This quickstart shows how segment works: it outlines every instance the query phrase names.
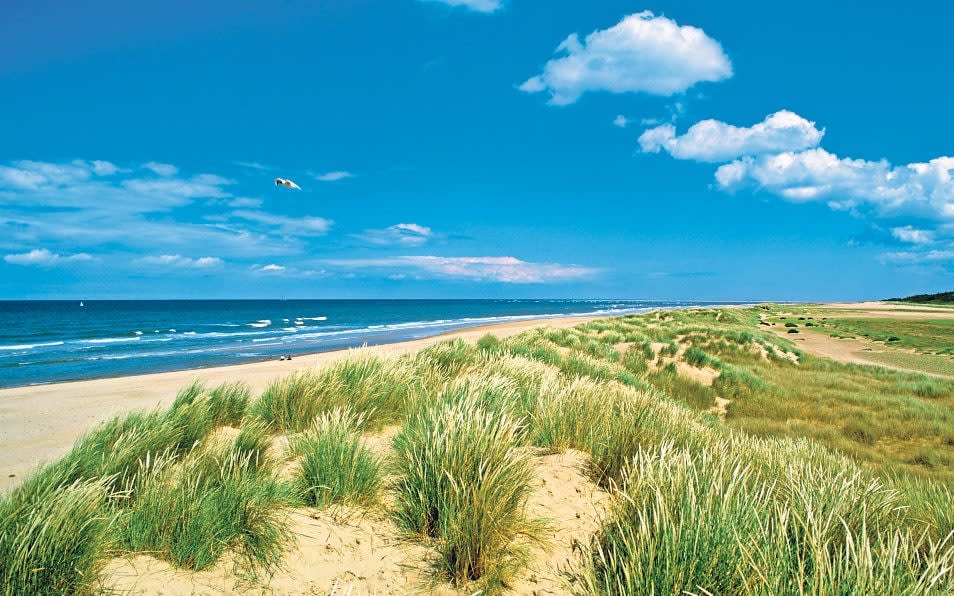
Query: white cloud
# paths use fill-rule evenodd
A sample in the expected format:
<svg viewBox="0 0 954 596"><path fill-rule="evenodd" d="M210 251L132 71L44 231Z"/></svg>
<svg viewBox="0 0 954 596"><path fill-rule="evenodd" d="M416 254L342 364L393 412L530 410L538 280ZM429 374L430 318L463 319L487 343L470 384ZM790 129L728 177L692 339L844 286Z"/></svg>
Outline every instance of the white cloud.
<svg viewBox="0 0 954 596"><path fill-rule="evenodd" d="M91 166L94 173L99 176L109 176L119 172L119 168L110 162L101 160L92 160Z"/></svg>
<svg viewBox="0 0 954 596"><path fill-rule="evenodd" d="M831 206L844 209L867 205L874 207L881 213L908 213L944 220L954 220L954 157L939 157L928 162L893 166L885 160L877 161L843 158L819 148L798 152L792 152L743 158L719 167L715 173L718 186L729 191L754 186L793 201L827 200Z"/></svg>
<svg viewBox="0 0 954 596"><path fill-rule="evenodd" d="M910 225L900 227L896 227L891 230L893 236L900 241L915 244L928 244L934 241L934 232L927 230L917 229Z"/></svg>
<svg viewBox="0 0 954 596"><path fill-rule="evenodd" d="M882 260L890 262L905 263L933 263L950 261L954 261L954 248L948 249L921 251L909 251L893 252L882 255Z"/></svg>
<svg viewBox="0 0 954 596"><path fill-rule="evenodd" d="M228 205L233 208L259 208L263 203L262 199L242 197L229 200Z"/></svg>
<svg viewBox="0 0 954 596"><path fill-rule="evenodd" d="M326 275L325 270L303 269L296 267L281 265L274 263L263 265L252 265L250 269L255 274L274 276L285 278L311 278L322 277Z"/></svg>
<svg viewBox="0 0 954 596"><path fill-rule="evenodd" d="M250 161L236 161L235 164L246 168L258 170L265 170L269 168L260 162Z"/></svg>
<svg viewBox="0 0 954 596"><path fill-rule="evenodd" d="M301 253L317 230L327 230L329 221L309 218L291 225L280 217L276 220L267 216L229 220L228 213L221 213L224 204L251 212L262 205L260 199L234 196L231 191L233 181L213 174L156 176L139 163L124 170L108 162L75 160L67 162L14 161L0 164L0 246L6 252L22 252L32 246L43 246L55 253L97 253L106 258L106 252L142 255L213 254L230 258L260 258ZM295 229L303 230L301 238L294 235Z"/></svg>
<svg viewBox="0 0 954 596"><path fill-rule="evenodd" d="M546 62L542 73L525 81L519 88L529 93L549 91L551 104L560 105L573 104L587 91L606 91L614 93L639 92L668 96L685 91L699 82L724 80L732 76L732 65L719 43L705 34L702 29L691 26L679 26L674 20L645 11L627 16L613 27L592 32L581 42L577 34L572 34L557 47L556 52L566 54Z"/></svg>
<svg viewBox="0 0 954 596"><path fill-rule="evenodd" d="M317 174L314 176L316 180L326 182L333 182L354 177L353 173L346 171L332 171L327 173Z"/></svg>
<svg viewBox="0 0 954 596"><path fill-rule="evenodd" d="M326 261L329 265L354 269L377 269L385 271L395 269L409 270L419 277L429 277L510 283L541 283L565 281L587 278L596 274L598 270L581 266L546 263L536 263L528 262L512 257L452 257L430 256L400 256L378 259L351 259Z"/></svg>
<svg viewBox="0 0 954 596"><path fill-rule="evenodd" d="M420 0L426 2L436 2L452 6L456 6L465 7L476 12L491 13L501 9L503 5L502 0Z"/></svg>
<svg viewBox="0 0 954 596"><path fill-rule="evenodd" d="M261 267L257 268L257 271L264 273L274 272L278 273L286 271L286 267L281 265L276 264L268 264Z"/></svg>
<svg viewBox="0 0 954 596"><path fill-rule="evenodd" d="M77 160L66 163L57 163L23 160L0 166L0 205L9 204L21 205L25 203L48 207L107 209L113 212L158 212L186 204L196 198L219 198L228 196L227 186L233 184L232 180L209 174L201 174L190 177L142 178L132 177L117 180L112 175L121 171L110 162Z"/></svg>
<svg viewBox="0 0 954 596"><path fill-rule="evenodd" d="M220 258L207 256L198 258L190 258L176 254L174 255L167 255L149 256L141 258L140 262L150 265L154 265L187 268L206 269L220 266L224 263Z"/></svg>
<svg viewBox="0 0 954 596"><path fill-rule="evenodd" d="M614 126L621 128L626 128L630 124L630 120L626 116L619 114L614 118L613 122Z"/></svg>
<svg viewBox="0 0 954 596"><path fill-rule="evenodd" d="M418 246L425 243L433 237L433 231L428 227L413 223L401 223L382 229L370 229L357 236L370 244L382 245Z"/></svg>
<svg viewBox="0 0 954 596"><path fill-rule="evenodd" d="M814 123L790 111L782 110L768 116L762 121L750 127L739 127L713 119L703 120L693 125L682 136L677 136L675 127L671 124L664 124L645 131L639 138L641 150L654 153L664 150L677 159L689 159L706 162L722 162L746 156L795 151L816 147L826 131L817 129Z"/></svg>
<svg viewBox="0 0 954 596"><path fill-rule="evenodd" d="M179 170L176 166L169 164L154 162L148 162L143 164L143 168L149 170L158 175L163 177L174 176L178 174Z"/></svg>
<svg viewBox="0 0 954 596"><path fill-rule="evenodd" d="M81 262L94 260L92 256L86 253L78 253L71 255L62 255L54 253L47 249L43 248L41 249L34 249L26 253L14 254L9 254L4 256L4 261L11 264L24 265L50 266L60 264L75 262Z"/></svg>
<svg viewBox="0 0 954 596"><path fill-rule="evenodd" d="M259 223L279 229L282 233L292 235L318 236L327 234L334 222L324 218L311 216L293 217L280 216L258 211L239 210L232 213L234 217L248 221Z"/></svg>
<svg viewBox="0 0 954 596"><path fill-rule="evenodd" d="M234 183L233 181L216 175L208 174L200 174L187 179L167 177L159 179L131 179L123 182L122 187L140 194L175 198L180 201L197 198L224 198L229 196L223 187Z"/></svg>

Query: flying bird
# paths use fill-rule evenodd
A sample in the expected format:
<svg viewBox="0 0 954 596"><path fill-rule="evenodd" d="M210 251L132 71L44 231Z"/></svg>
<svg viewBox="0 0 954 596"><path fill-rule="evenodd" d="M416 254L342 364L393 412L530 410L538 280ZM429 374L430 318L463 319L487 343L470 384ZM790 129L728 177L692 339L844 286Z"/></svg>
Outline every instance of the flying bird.
<svg viewBox="0 0 954 596"><path fill-rule="evenodd" d="M301 189L296 183L289 179L276 178L274 182L276 186L281 186L292 189L301 190Z"/></svg>

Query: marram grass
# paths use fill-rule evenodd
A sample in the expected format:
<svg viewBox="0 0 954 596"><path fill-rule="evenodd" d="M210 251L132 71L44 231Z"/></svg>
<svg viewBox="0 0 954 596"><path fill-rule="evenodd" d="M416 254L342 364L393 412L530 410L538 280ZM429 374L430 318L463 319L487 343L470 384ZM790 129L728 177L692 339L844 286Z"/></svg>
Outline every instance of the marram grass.
<svg viewBox="0 0 954 596"><path fill-rule="evenodd" d="M753 309L677 311L596 321L568 329L536 329L503 339L487 335L475 343L447 341L399 359L383 360L361 351L334 365L277 380L254 402L245 384L227 384L210 390L198 382L181 390L171 408L120 416L93 429L62 459L41 468L0 503L0 594L90 592L107 557L139 551L188 569L209 568L227 552L253 572L278 567L289 540L283 511L288 505L345 503L380 508L385 472L393 475L394 514L400 526L433 549L441 577L467 589L499 591L526 572L530 547L545 536L545 522L527 514L535 455L544 451L579 450L587 454L586 473L612 495L613 507L573 572L575 592L598 594L952 594L954 499L951 492L954 456L954 382L832 362L800 353L792 342L763 331L759 317L778 309L768 306ZM292 452L301 459L300 474L286 484L277 480L269 448L278 433L290 434ZM380 461L363 446L361 434L391 423L401 425L392 462ZM682 377L672 361L709 367L719 374L711 388ZM729 400L724 423L706 412L716 396Z"/></svg>
<svg viewBox="0 0 954 596"><path fill-rule="evenodd" d="M396 515L399 524L409 532L434 539L443 576L460 586L477 581L487 589L497 589L525 564L528 542L539 540L544 526L537 520L529 518L526 509L532 475L528 452L518 447L524 426L504 410L490 411L481 407L480 393L471 397L433 405L413 414L394 441L398 474Z"/></svg>
<svg viewBox="0 0 954 596"><path fill-rule="evenodd" d="M272 570L280 560L288 537L282 506L289 504L289 493L268 469L252 464L252 453L244 456L233 453L223 455L199 451L179 461L173 458L154 460L139 479L136 499L121 520L123 545L133 552L144 552L169 561L182 568L201 570L215 563L227 548L242 558L249 570Z"/></svg>
<svg viewBox="0 0 954 596"><path fill-rule="evenodd" d="M97 574L110 545L109 530L113 515L105 507L108 490L106 483L100 480L87 480L61 486L36 500L24 500L21 493L0 497L0 594L7 596L26 594L75 594L90 590L97 580Z"/></svg>
<svg viewBox="0 0 954 596"><path fill-rule="evenodd" d="M364 421L362 417L347 410L335 409L320 416L306 432L295 440L294 451L301 456L301 472L297 482L300 494L309 505L321 507L341 503L369 506L377 500L382 484L382 464L362 443L360 436Z"/></svg>
<svg viewBox="0 0 954 596"><path fill-rule="evenodd" d="M373 426L396 420L403 413L414 386L413 370L402 360L383 360L360 350L352 355L317 372L307 371L292 374L271 384L252 408L253 416L270 424L277 431L300 432L311 426L317 417L336 408L347 408L366 417L368 424Z"/></svg>

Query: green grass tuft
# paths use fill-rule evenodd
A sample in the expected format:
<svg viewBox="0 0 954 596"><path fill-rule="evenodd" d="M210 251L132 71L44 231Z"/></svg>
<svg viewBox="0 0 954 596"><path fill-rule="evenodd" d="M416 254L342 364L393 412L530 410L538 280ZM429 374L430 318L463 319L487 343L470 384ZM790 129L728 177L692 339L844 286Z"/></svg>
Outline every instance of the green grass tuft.
<svg viewBox="0 0 954 596"><path fill-rule="evenodd" d="M345 410L337 409L324 414L315 421L313 426L295 441L293 446L294 452L302 456L300 476L298 480L299 491L307 504L320 507L341 503L357 504L367 506L376 501L382 484L381 463L362 445L360 437L364 422L361 416Z"/></svg>
<svg viewBox="0 0 954 596"><path fill-rule="evenodd" d="M435 539L443 575L458 585L478 581L489 589L499 587L526 563L526 542L539 538L542 528L540 523L527 518L526 509L532 475L527 453L517 448L523 425L504 412L491 412L481 409L479 396L427 407L412 416L395 440L398 474L396 516L401 526L412 533Z"/></svg>

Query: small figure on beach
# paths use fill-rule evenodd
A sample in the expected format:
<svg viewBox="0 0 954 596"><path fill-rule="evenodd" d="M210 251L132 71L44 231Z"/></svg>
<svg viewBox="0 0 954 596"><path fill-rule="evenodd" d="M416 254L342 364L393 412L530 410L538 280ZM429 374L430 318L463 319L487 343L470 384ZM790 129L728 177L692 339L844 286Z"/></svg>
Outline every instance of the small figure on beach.
<svg viewBox="0 0 954 596"><path fill-rule="evenodd" d="M276 178L274 182L276 186L280 186L292 189L301 190L301 188L293 181L289 179L285 179L280 177Z"/></svg>

